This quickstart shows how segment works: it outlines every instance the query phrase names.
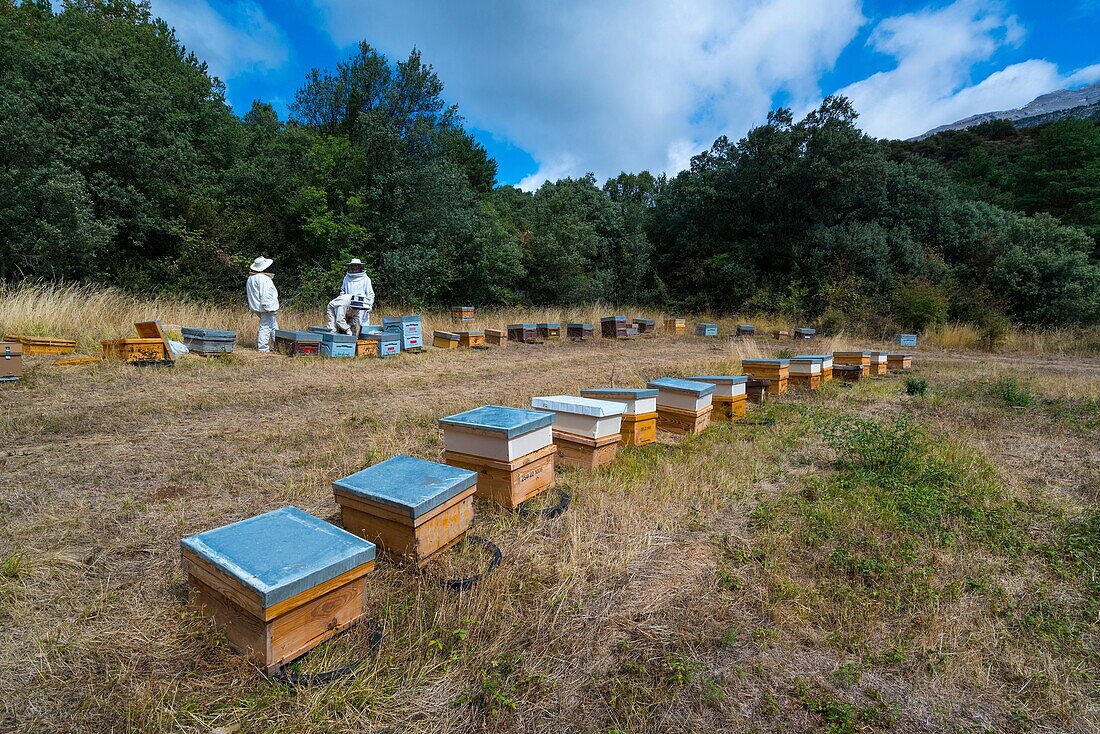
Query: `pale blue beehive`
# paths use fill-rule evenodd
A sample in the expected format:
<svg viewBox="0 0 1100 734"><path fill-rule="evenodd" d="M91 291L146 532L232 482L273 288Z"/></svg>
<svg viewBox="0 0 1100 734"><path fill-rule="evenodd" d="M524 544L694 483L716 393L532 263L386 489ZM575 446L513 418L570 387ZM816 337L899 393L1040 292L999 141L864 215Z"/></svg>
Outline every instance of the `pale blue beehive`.
<svg viewBox="0 0 1100 734"><path fill-rule="evenodd" d="M648 382L647 386L653 389L684 393L700 397L713 394L715 388L714 384L672 377L665 377L656 379Z"/></svg>
<svg viewBox="0 0 1100 734"><path fill-rule="evenodd" d="M439 419L440 425L471 429L478 429L501 434L505 438L510 439L552 424L555 416L551 413L492 405L488 405Z"/></svg>
<svg viewBox="0 0 1100 734"><path fill-rule="evenodd" d="M718 335L718 327L716 323L698 322L696 325L696 336L717 337Z"/></svg>
<svg viewBox="0 0 1100 734"><path fill-rule="evenodd" d="M448 465L405 455L399 455L332 483L334 490L390 507L415 519L446 503L476 484L478 473Z"/></svg>
<svg viewBox="0 0 1100 734"><path fill-rule="evenodd" d="M772 366L777 366L779 367L788 366L789 368L790 360L788 359L768 358L742 358L742 364Z"/></svg>
<svg viewBox="0 0 1100 734"><path fill-rule="evenodd" d="M591 389L581 389L581 395L585 397L599 398L601 396L618 396L629 399L636 400L657 397L659 390L651 388L595 388Z"/></svg>
<svg viewBox="0 0 1100 734"><path fill-rule="evenodd" d="M265 608L286 600L364 564L375 560L376 548L374 544L292 506L286 507L185 538L180 541L182 551L192 553L224 572L244 587L256 593Z"/></svg>
<svg viewBox="0 0 1100 734"><path fill-rule="evenodd" d="M902 333L897 336L897 342L899 346L908 347L917 347L917 334L911 333Z"/></svg>

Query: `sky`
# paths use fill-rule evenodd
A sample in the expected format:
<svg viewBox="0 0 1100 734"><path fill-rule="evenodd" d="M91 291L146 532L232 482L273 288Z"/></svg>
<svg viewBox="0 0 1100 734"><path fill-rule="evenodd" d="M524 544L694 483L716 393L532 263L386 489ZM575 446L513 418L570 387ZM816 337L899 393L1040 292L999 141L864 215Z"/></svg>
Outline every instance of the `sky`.
<svg viewBox="0 0 1100 734"><path fill-rule="evenodd" d="M600 181L624 171L678 172L722 134L736 140L765 121L769 110L785 105L799 117L832 93L851 98L864 131L880 138L907 138L973 114L1022 106L1044 92L1100 82L1100 0L962 0L930 2L887 0L417 0L152 0L153 11L173 26L182 43L208 62L210 71L226 83L229 103L242 116L256 98L273 104L282 118L310 68L334 68L363 39L392 59L404 58L416 46L442 79L446 100L457 105L467 127L499 163L499 182L531 190L544 181L593 172Z"/></svg>

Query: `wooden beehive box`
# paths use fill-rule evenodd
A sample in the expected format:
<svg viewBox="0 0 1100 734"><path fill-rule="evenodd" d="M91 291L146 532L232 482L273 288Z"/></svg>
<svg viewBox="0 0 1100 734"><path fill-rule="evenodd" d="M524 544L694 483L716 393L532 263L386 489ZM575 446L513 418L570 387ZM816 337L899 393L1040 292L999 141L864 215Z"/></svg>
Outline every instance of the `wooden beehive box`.
<svg viewBox="0 0 1100 734"><path fill-rule="evenodd" d="M863 377L865 368L859 365L836 364L833 371L834 377L839 380L845 382L858 382Z"/></svg>
<svg viewBox="0 0 1100 734"><path fill-rule="evenodd" d="M486 328L484 331L486 343L495 346L501 346L506 338L506 334L503 330Z"/></svg>
<svg viewBox="0 0 1100 734"><path fill-rule="evenodd" d="M359 621L364 615L365 576L375 567L375 545L289 505L284 508L181 539L182 566L188 578L192 605L202 614L213 619L233 648L270 673L312 649L330 637Z"/></svg>
<svg viewBox="0 0 1100 734"><path fill-rule="evenodd" d="M401 335L393 331L370 331L360 334L360 340L373 342L377 345L375 349L375 354L379 357L391 357L400 354L402 350L403 338Z"/></svg>
<svg viewBox="0 0 1100 734"><path fill-rule="evenodd" d="M718 337L718 325L714 323L702 322L697 322L695 326L695 333L697 336L710 337Z"/></svg>
<svg viewBox="0 0 1100 734"><path fill-rule="evenodd" d="M713 420L734 421L743 419L746 414L746 403L747 399L746 386L749 378L745 375L706 375L688 377L692 381L713 384L715 388L712 398L713 410L711 416Z"/></svg>
<svg viewBox="0 0 1100 734"><path fill-rule="evenodd" d="M438 330L433 331L433 346L437 348L448 349L457 349L460 342L460 337L458 333Z"/></svg>
<svg viewBox="0 0 1100 734"><path fill-rule="evenodd" d="M321 355L325 357L334 358L355 358L357 350L357 338L352 335L326 332L318 335L321 337Z"/></svg>
<svg viewBox="0 0 1100 734"><path fill-rule="evenodd" d="M626 317L621 315L616 315L601 318L601 334L602 338L618 339L627 337L627 328Z"/></svg>
<svg viewBox="0 0 1100 734"><path fill-rule="evenodd" d="M421 316L413 314L396 317L383 317L383 331L398 334L401 338L401 351L416 352L422 351L424 346Z"/></svg>
<svg viewBox="0 0 1100 734"><path fill-rule="evenodd" d="M146 364L171 363L170 351L167 347L163 339L149 338L129 338L125 339L107 340L102 341L103 356L106 359L114 359L123 361L133 364Z"/></svg>
<svg viewBox="0 0 1100 734"><path fill-rule="evenodd" d="M537 327L534 323L524 323L520 324L509 324L507 328L507 337L509 341L513 341L521 343L539 343L542 341L538 338Z"/></svg>
<svg viewBox="0 0 1100 734"><path fill-rule="evenodd" d="M481 330L470 330L457 332L459 336L459 346L463 348L481 347L485 345L485 332Z"/></svg>
<svg viewBox="0 0 1100 734"><path fill-rule="evenodd" d="M592 324L586 323L569 323L566 328L568 338L575 341L581 341L589 339L594 336L594 329Z"/></svg>
<svg viewBox="0 0 1100 734"><path fill-rule="evenodd" d="M751 337L755 336L756 330L755 326L750 324L743 324L745 323L737 325L735 333L737 337Z"/></svg>
<svg viewBox="0 0 1100 734"><path fill-rule="evenodd" d="M862 376L868 376L870 373L870 351L837 351L833 353L834 361L834 370L836 365L851 365L860 366L862 371Z"/></svg>
<svg viewBox="0 0 1100 734"><path fill-rule="evenodd" d="M742 360L742 372L755 379L761 379L770 381L768 388L769 394L776 395L785 394L788 388L790 361L786 359L756 358Z"/></svg>
<svg viewBox="0 0 1100 734"><path fill-rule="evenodd" d="M182 327L183 342L190 352L204 356L214 354L229 354L233 352L237 335L237 331L187 327Z"/></svg>
<svg viewBox="0 0 1100 734"><path fill-rule="evenodd" d="M394 561L422 568L430 559L463 539L472 521L477 474L473 471L404 455L399 455L334 482L333 489L344 529L377 545Z"/></svg>
<svg viewBox="0 0 1100 734"><path fill-rule="evenodd" d="M76 342L72 340L46 337L10 335L4 337L3 342L19 342L22 346L22 354L29 356L44 355L55 355L70 354L76 351Z"/></svg>
<svg viewBox="0 0 1100 734"><path fill-rule="evenodd" d="M748 401L757 404L762 404L766 402L769 388L772 384L770 380L758 379L749 379L746 384L746 396Z"/></svg>
<svg viewBox="0 0 1100 734"><path fill-rule="evenodd" d="M634 326L638 330L638 334L643 335L652 336L656 334L656 322L654 319L636 318L632 321Z"/></svg>
<svg viewBox="0 0 1100 734"><path fill-rule="evenodd" d="M870 354L870 360L869 371L872 376L885 376L888 372L888 352L872 351Z"/></svg>
<svg viewBox="0 0 1100 734"><path fill-rule="evenodd" d="M812 391L819 389L823 383L823 358L815 356L791 357L789 371L789 387L805 390Z"/></svg>
<svg viewBox="0 0 1100 734"><path fill-rule="evenodd" d="M439 423L443 431L445 448L444 459L447 464L478 472L477 495L511 509L555 485L554 460L556 451L552 435L553 413L489 405L440 419Z"/></svg>
<svg viewBox="0 0 1100 734"><path fill-rule="evenodd" d="M620 426L621 444L626 445L644 446L656 442L657 418L657 400L658 390L649 388L596 388L581 390L582 396L599 400L618 402L622 404L624 409Z"/></svg>
<svg viewBox="0 0 1100 734"><path fill-rule="evenodd" d="M475 307L471 306L451 306L450 310L452 322L456 324L468 324L474 322L475 318Z"/></svg>
<svg viewBox="0 0 1100 734"><path fill-rule="evenodd" d="M590 398L562 395L533 397L532 406L555 414L553 433L553 439L557 449L557 462L561 465L592 469L611 463L615 459L620 441L621 419L624 407L621 403Z"/></svg>
<svg viewBox="0 0 1100 734"><path fill-rule="evenodd" d="M556 339L560 338L560 323L554 322L545 322L536 324L537 332L538 336L542 339Z"/></svg>
<svg viewBox="0 0 1100 734"><path fill-rule="evenodd" d="M678 435L683 435L700 432L707 427L713 407L712 400L715 388L712 384L670 377L649 381L647 388L658 390L657 403L658 420L657 429Z"/></svg>
<svg viewBox="0 0 1100 734"><path fill-rule="evenodd" d="M917 347L917 334L913 333L903 333L897 335L896 340L898 345L904 347Z"/></svg>
<svg viewBox="0 0 1100 734"><path fill-rule="evenodd" d="M816 335L816 329L805 327L795 328L793 334L793 339L800 340L809 341L814 339Z"/></svg>
<svg viewBox="0 0 1100 734"><path fill-rule="evenodd" d="M911 369L912 365L912 355L907 353L890 353L887 358L888 368L893 371L905 371Z"/></svg>
<svg viewBox="0 0 1100 734"><path fill-rule="evenodd" d="M0 381L16 381L22 378L22 365L23 345L19 342L0 342Z"/></svg>
<svg viewBox="0 0 1100 734"><path fill-rule="evenodd" d="M792 359L792 364L794 359L819 359L821 362L821 382L825 383L832 380L833 364L833 354L827 354L813 355L806 354L802 355L795 355Z"/></svg>
<svg viewBox="0 0 1100 734"><path fill-rule="evenodd" d="M664 322L664 329L674 335L683 335L686 330L686 318L671 317L673 318L666 318Z"/></svg>
<svg viewBox="0 0 1100 734"><path fill-rule="evenodd" d="M355 354L357 358L374 357L379 357L379 342L376 340L361 338L356 341L356 350Z"/></svg>
<svg viewBox="0 0 1100 734"><path fill-rule="evenodd" d="M299 356L319 356L321 347L320 334L307 331L285 330L276 330L274 347L276 352L292 357Z"/></svg>
<svg viewBox="0 0 1100 734"><path fill-rule="evenodd" d="M775 339L780 340L789 339L791 335L789 331L785 330L776 330L773 335Z"/></svg>

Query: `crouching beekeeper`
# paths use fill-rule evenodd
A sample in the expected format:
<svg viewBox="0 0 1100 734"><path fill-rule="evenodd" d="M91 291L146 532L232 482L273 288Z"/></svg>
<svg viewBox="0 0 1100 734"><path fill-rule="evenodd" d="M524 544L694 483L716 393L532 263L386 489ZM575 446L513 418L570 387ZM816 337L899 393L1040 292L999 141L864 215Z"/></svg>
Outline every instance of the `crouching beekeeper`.
<svg viewBox="0 0 1100 734"><path fill-rule="evenodd" d="M354 295L345 293L338 296L328 303L327 310L327 328L332 333L340 333L358 336L363 327L369 325L371 306L366 297L362 295Z"/></svg>
<svg viewBox="0 0 1100 734"><path fill-rule="evenodd" d="M361 295L366 301L366 312L360 314L361 319L360 323L363 328L370 324L370 311L373 307L375 296L370 278L366 274L362 261L358 258L354 258L347 264L347 272L342 282L340 294Z"/></svg>
<svg viewBox="0 0 1100 734"><path fill-rule="evenodd" d="M246 293L250 310L259 316L257 349L261 352L269 352L274 341L275 331L279 328L276 318L279 307L278 292L268 271L274 260L260 256L256 258L250 268L250 274L246 283Z"/></svg>

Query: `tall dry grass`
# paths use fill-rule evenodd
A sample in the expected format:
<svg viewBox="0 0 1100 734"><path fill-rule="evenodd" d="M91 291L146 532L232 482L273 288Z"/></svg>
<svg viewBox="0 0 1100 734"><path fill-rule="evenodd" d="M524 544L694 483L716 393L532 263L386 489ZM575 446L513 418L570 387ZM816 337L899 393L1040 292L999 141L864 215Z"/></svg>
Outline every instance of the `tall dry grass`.
<svg viewBox="0 0 1100 734"><path fill-rule="evenodd" d="M1014 327L994 346L997 351L1037 354L1100 355L1100 328L1055 328L1045 329ZM920 343L924 346L946 349L977 350L986 350L988 346L982 330L972 324L955 323L928 327L921 335Z"/></svg>

